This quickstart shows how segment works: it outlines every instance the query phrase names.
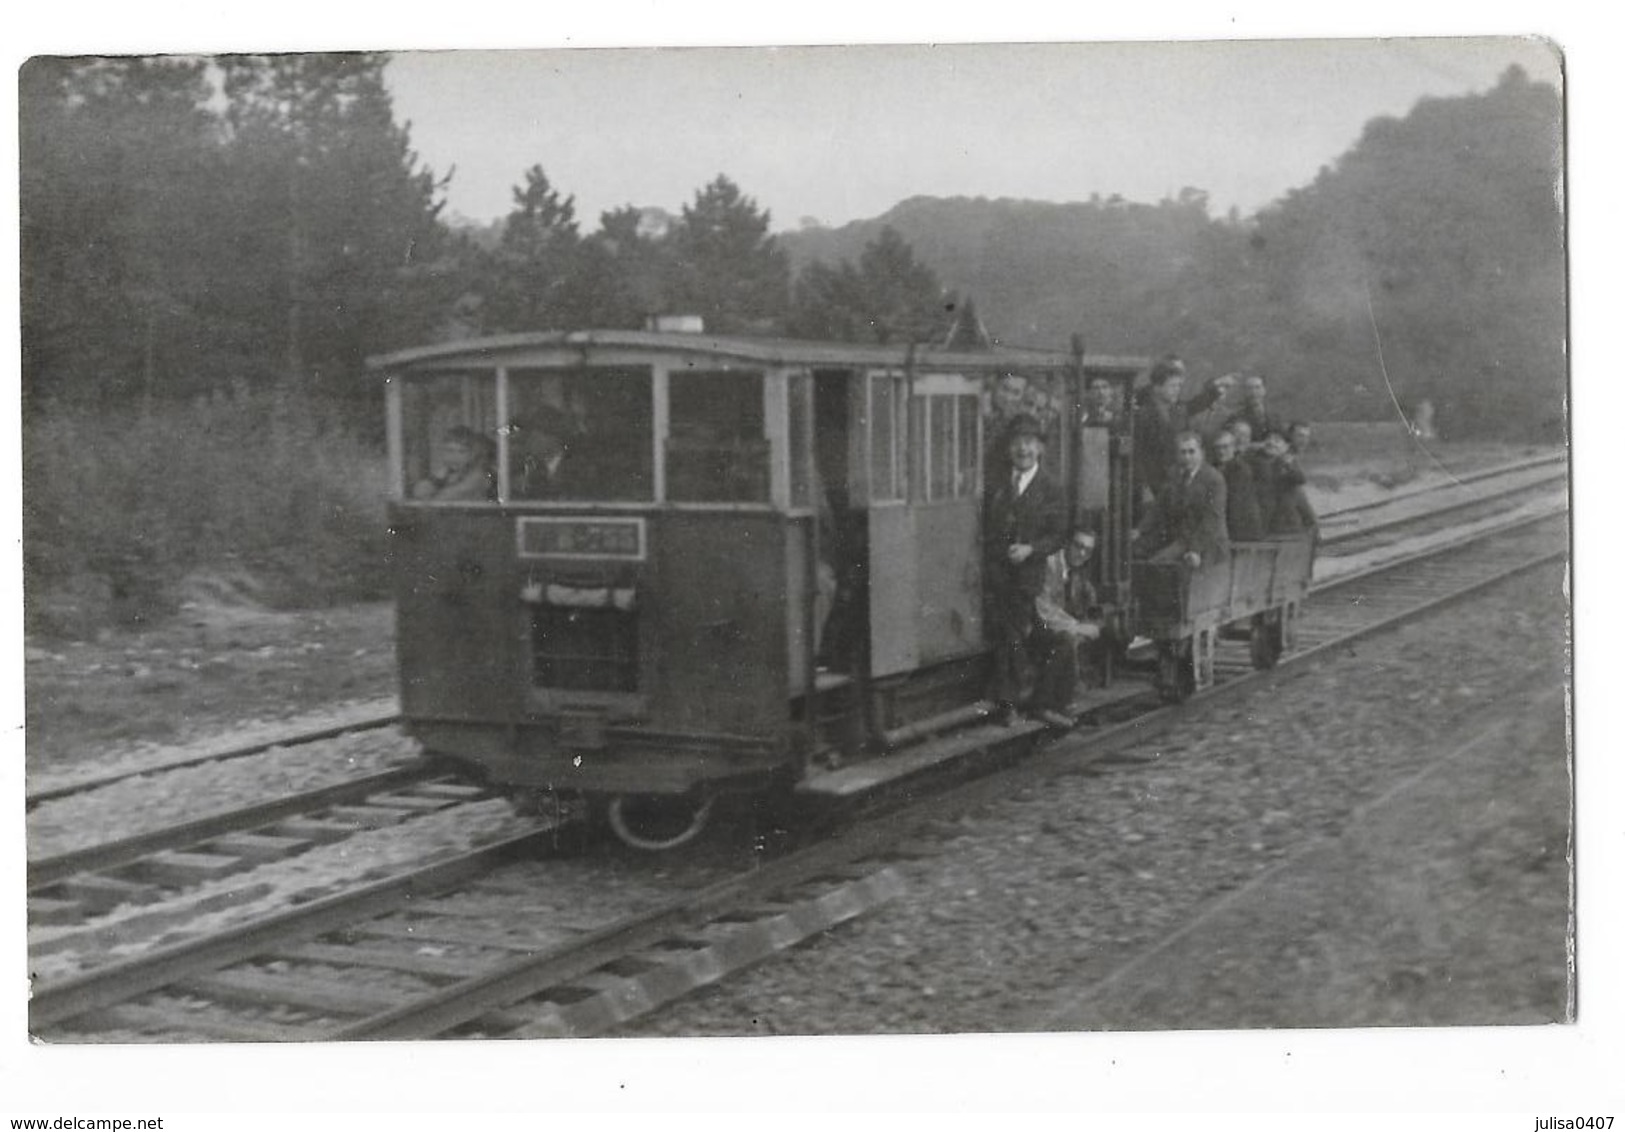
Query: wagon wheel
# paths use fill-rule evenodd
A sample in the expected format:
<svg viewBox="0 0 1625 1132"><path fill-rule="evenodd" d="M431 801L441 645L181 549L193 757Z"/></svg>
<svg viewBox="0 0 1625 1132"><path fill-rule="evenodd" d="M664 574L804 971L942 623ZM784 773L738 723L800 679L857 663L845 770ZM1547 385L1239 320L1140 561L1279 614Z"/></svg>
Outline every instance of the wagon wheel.
<svg viewBox="0 0 1625 1132"><path fill-rule="evenodd" d="M1264 670L1275 667L1283 651L1283 639L1280 615L1278 611L1256 614L1252 620L1250 644L1251 660L1255 669Z"/></svg>
<svg viewBox="0 0 1625 1132"><path fill-rule="evenodd" d="M1158 648L1157 689L1162 699L1169 703L1181 703L1195 693L1196 685L1195 660L1190 642L1187 640L1175 643L1161 643Z"/></svg>
<svg viewBox="0 0 1625 1132"><path fill-rule="evenodd" d="M608 824L617 838L630 847L648 851L665 851L686 845L699 836L707 826L714 802L713 796L703 794L673 795L621 795L610 798L605 813Z"/></svg>

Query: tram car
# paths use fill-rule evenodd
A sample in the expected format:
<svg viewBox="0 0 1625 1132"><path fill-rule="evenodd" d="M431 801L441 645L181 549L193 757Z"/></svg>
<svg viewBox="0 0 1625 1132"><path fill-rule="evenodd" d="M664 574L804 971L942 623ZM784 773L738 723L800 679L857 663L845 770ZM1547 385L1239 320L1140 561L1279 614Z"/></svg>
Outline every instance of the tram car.
<svg viewBox="0 0 1625 1132"><path fill-rule="evenodd" d="M1307 558L1267 544L1238 548L1231 562L1198 570L1156 569L1130 558L1131 430L1078 425L1085 383L1100 377L1116 385L1125 423L1148 360L1022 349L860 345L718 336L691 329L540 332L430 345L368 360L385 384L393 495L389 516L402 716L424 746L521 795L583 797L601 807L618 837L644 848L670 847L695 835L717 796L793 786L822 764L882 753L985 716L991 650L984 634L981 530L983 482L1001 457L1002 423L1017 411L1036 416L1047 433L1046 472L1064 488L1070 522L1098 533L1094 566L1109 681L1136 636L1155 641L1163 693L1183 697L1211 680L1212 647L1221 633L1249 632L1259 664L1290 645L1291 620L1307 586Z"/></svg>

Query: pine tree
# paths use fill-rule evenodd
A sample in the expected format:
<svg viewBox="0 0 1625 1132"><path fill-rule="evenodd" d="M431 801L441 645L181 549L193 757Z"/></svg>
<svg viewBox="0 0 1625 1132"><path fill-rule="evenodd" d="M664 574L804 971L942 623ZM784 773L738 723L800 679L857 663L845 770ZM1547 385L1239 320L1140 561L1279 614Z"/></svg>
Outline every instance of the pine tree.
<svg viewBox="0 0 1625 1132"><path fill-rule="evenodd" d="M24 405L52 399L151 398L187 389L176 373L201 335L199 305L209 289L206 226L198 222L219 194L219 135L206 106L210 93L202 60L156 58L68 59L41 57L28 61L20 75L22 329Z"/></svg>
<svg viewBox="0 0 1625 1132"><path fill-rule="evenodd" d="M561 196L538 163L525 171L525 183L513 190L514 207L505 220L500 242L490 259L483 289L482 321L486 330L511 332L546 329L566 329L593 321L581 302L582 242L574 212L574 198Z"/></svg>
<svg viewBox="0 0 1625 1132"><path fill-rule="evenodd" d="M224 291L223 323L241 322L248 342L274 350L282 377L295 389L337 393L361 386L352 380L367 353L422 338L433 309L447 298L425 278L424 267L443 255L445 233L438 221L440 181L419 167L405 128L397 125L383 75L387 55L358 53L228 57L221 59L232 178L231 204L240 221L227 236L241 279Z"/></svg>
<svg viewBox="0 0 1625 1132"><path fill-rule="evenodd" d="M682 209L682 217L669 235L672 266L668 313L700 314L709 328L720 333L775 330L788 313L790 286L788 257L768 230L771 216L723 174L697 193L693 204Z"/></svg>

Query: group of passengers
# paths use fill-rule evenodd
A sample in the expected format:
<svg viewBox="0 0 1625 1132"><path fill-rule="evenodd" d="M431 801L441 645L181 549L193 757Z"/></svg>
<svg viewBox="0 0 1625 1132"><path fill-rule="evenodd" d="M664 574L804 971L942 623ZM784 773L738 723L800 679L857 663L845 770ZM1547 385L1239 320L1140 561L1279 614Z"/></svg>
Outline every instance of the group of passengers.
<svg viewBox="0 0 1625 1132"><path fill-rule="evenodd" d="M1229 540L1249 541L1278 535L1317 534L1317 519L1305 491L1306 480L1298 461L1310 443L1312 429L1303 421L1285 423L1269 411L1264 377L1227 374L1212 380L1189 402L1181 400L1185 376L1183 362L1169 355L1155 365L1134 422L1135 477L1141 491L1136 503L1136 532L1161 534L1158 553L1181 540L1194 544L1176 555L1192 566L1221 557ZM1239 384L1243 401L1235 410L1228 407ZM1202 464L1210 463L1218 478L1201 474Z"/></svg>
<svg viewBox="0 0 1625 1132"><path fill-rule="evenodd" d="M543 405L515 421L509 430L511 489L515 498L533 500L564 498L592 487L592 473L585 470L580 454L588 450L579 422L564 412ZM440 470L413 484L412 499L448 502L491 501L497 500L497 447L489 436L465 425L453 425L441 437Z"/></svg>
<svg viewBox="0 0 1625 1132"><path fill-rule="evenodd" d="M1227 375L1213 379L1190 401L1181 400L1186 372L1181 360L1170 355L1157 362L1135 405L1132 450L1137 494L1131 535L1138 557L1195 568L1224 559L1231 542L1319 532L1298 460L1310 443L1311 429L1305 422L1282 423L1269 410L1263 377ZM994 649L994 698L1004 723L1019 720L1023 670L1036 670L1037 681L1026 710L1050 726L1072 727L1069 711L1082 672L1095 668L1102 621L1088 565L1097 540L1091 529L1067 531L1060 489L1039 471L1045 443L1037 420L1017 415L1006 429L1008 468L992 472L985 499L984 531L989 633ZM1111 381L1098 377L1088 382L1078 424L1117 430L1124 416ZM1242 403L1231 404L1239 386Z"/></svg>

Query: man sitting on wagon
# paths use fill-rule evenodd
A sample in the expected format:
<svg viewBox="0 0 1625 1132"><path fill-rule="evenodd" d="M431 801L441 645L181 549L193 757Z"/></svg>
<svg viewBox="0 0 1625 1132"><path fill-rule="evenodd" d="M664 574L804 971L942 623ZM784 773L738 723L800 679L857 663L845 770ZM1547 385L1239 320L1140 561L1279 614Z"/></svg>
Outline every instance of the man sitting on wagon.
<svg viewBox="0 0 1625 1132"><path fill-rule="evenodd" d="M1093 673L1096 667L1093 644L1100 639L1101 623L1097 592L1089 577L1088 563L1096 544L1096 535L1087 529L1074 530L1065 547L1048 557L1043 591L1037 599L1039 675L1032 702L1038 718L1053 727L1070 728L1075 722L1069 710L1079 686L1081 672Z"/></svg>
<svg viewBox="0 0 1625 1132"><path fill-rule="evenodd" d="M1224 475L1205 463L1201 438L1192 431L1181 432L1176 441L1176 466L1145 518L1132 530L1131 539L1148 547L1150 562L1179 562L1192 569L1221 560L1228 552L1227 491Z"/></svg>

